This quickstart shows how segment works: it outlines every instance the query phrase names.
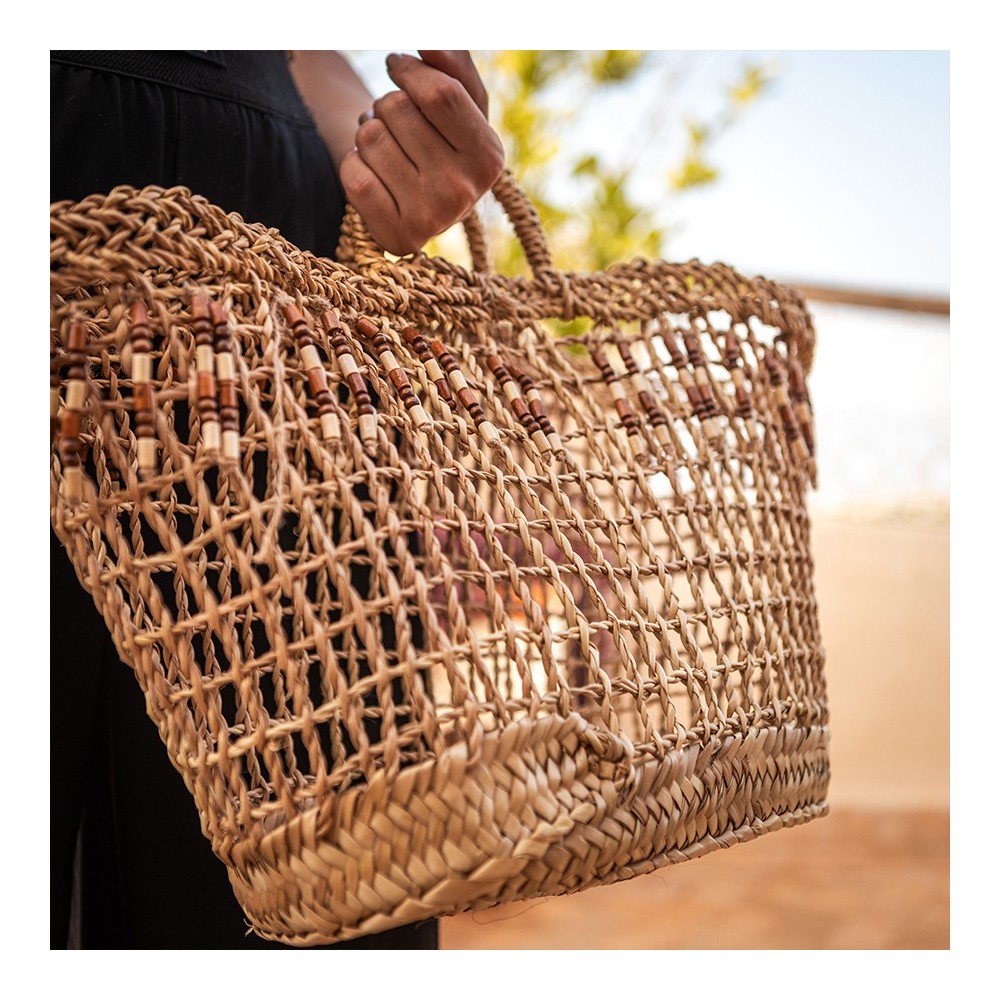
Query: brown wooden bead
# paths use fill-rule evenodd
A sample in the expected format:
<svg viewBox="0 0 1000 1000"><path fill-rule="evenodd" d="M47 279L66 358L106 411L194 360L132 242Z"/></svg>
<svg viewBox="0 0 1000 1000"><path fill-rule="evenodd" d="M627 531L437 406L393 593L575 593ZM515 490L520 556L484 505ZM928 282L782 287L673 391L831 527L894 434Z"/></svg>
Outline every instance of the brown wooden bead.
<svg viewBox="0 0 1000 1000"><path fill-rule="evenodd" d="M310 397L316 407L324 440L334 440L339 438L339 430L335 415L335 402L328 384L327 374L323 366L315 339L304 316L293 303L285 303L282 308L286 320L291 327L303 366L306 371L307 385ZM333 326L338 322L331 312L327 311L324 315L333 317Z"/></svg>
<svg viewBox="0 0 1000 1000"><path fill-rule="evenodd" d="M522 372L511 366L512 375L518 382L525 394L532 415L538 422L543 431L548 437L557 434L544 409L540 393L533 381L526 373Z"/></svg>
<svg viewBox="0 0 1000 1000"><path fill-rule="evenodd" d="M625 390L618 376L614 371L604 351L596 347L592 352L592 357L605 382L611 390L616 411L629 437L630 446L638 456L643 451L643 445L637 419L626 397Z"/></svg>
<svg viewBox="0 0 1000 1000"><path fill-rule="evenodd" d="M675 333L671 330L667 329L660 329L659 334L662 341L666 347L670 357L672 366L679 372L683 369L686 369L686 361L678 346Z"/></svg>
<svg viewBox="0 0 1000 1000"><path fill-rule="evenodd" d="M628 345L624 340L617 340L616 345L625 367L636 390L639 401L654 428L658 428L666 425L666 419L662 411L655 401L647 380L640 372Z"/></svg>
<svg viewBox="0 0 1000 1000"><path fill-rule="evenodd" d="M617 350L623 361L627 373L631 376L635 376L639 374L638 368L630 349L625 341L619 339L616 343Z"/></svg>
<svg viewBox="0 0 1000 1000"><path fill-rule="evenodd" d="M458 391L458 397L460 402L470 415L475 423L479 424L485 419L485 415L480 404L476 399L470 387L464 387Z"/></svg>
<svg viewBox="0 0 1000 1000"><path fill-rule="evenodd" d="M133 353L148 353L152 348L152 344L148 314L145 304L140 299L130 305L130 339Z"/></svg>
<svg viewBox="0 0 1000 1000"><path fill-rule="evenodd" d="M516 418L543 454L550 452L550 445L539 423L532 413L529 406L521 394L517 383L503 364L496 356L491 355L486 358L486 365L497 380Z"/></svg>
<svg viewBox="0 0 1000 1000"><path fill-rule="evenodd" d="M459 369L453 357L441 341L435 338L430 343L431 349L436 358L448 374L450 374Z"/></svg>
<svg viewBox="0 0 1000 1000"><path fill-rule="evenodd" d="M209 301L203 293L196 293L191 298L192 329L196 346L211 346L213 341Z"/></svg>
<svg viewBox="0 0 1000 1000"><path fill-rule="evenodd" d="M153 388L151 383L147 382L142 382L134 384L133 391L133 401L134 407L137 412L142 412L151 411L153 407Z"/></svg>
<svg viewBox="0 0 1000 1000"><path fill-rule="evenodd" d="M383 330L380 329L370 337L373 349L377 354L381 355L392 350L392 346L391 342Z"/></svg>
<svg viewBox="0 0 1000 1000"><path fill-rule="evenodd" d="M349 388L353 395L359 412L374 412L374 411L364 378L360 373L354 372L344 378Z"/></svg>
<svg viewBox="0 0 1000 1000"><path fill-rule="evenodd" d="M678 346L675 333L671 330L666 328L659 328L658 334L662 342L667 349L670 359L670 363L677 373L679 382L684 391L690 405L692 414L697 414L701 404L701 396L688 369L686 360Z"/></svg>
<svg viewBox="0 0 1000 1000"><path fill-rule="evenodd" d="M771 349L765 349L763 355L771 386L775 391L779 415L787 438L795 456L806 464L811 476L815 474L809 462L811 452L800 430L789 395L786 372Z"/></svg>
<svg viewBox="0 0 1000 1000"><path fill-rule="evenodd" d="M216 383L214 373L202 371L197 374L197 389L199 402L210 401L214 409L216 401Z"/></svg>
<svg viewBox="0 0 1000 1000"><path fill-rule="evenodd" d="M704 355L701 348L699 335L692 331L686 330L683 334L684 343L687 351L689 362L696 367L702 367L706 364Z"/></svg>
<svg viewBox="0 0 1000 1000"><path fill-rule="evenodd" d="M727 368L731 371L735 371L740 364L741 358L741 353L738 342L731 330L727 330L725 334L724 358L724 362Z"/></svg>
<svg viewBox="0 0 1000 1000"><path fill-rule="evenodd" d="M219 303L212 301L210 305L210 317L214 334L214 349L217 380L218 414L221 427L221 452L224 460L235 461L240 458L239 439L239 410L236 384L230 373L235 371L232 335L226 312Z"/></svg>
<svg viewBox="0 0 1000 1000"><path fill-rule="evenodd" d="M650 392L642 389L638 394L639 400L654 427L664 426L667 422L662 410L658 407Z"/></svg>
<svg viewBox="0 0 1000 1000"><path fill-rule="evenodd" d="M431 350L448 376L449 381L461 404L471 418L478 432L491 448L498 448L502 443L498 432L492 422L486 419L483 409L454 358L440 340L435 338L430 343Z"/></svg>
<svg viewBox="0 0 1000 1000"><path fill-rule="evenodd" d="M207 451L214 452L218 450L220 442L220 429L218 419L218 403L216 397L214 330L211 305L205 293L195 292L190 301L195 348L197 409L201 423L200 432L202 441Z"/></svg>
<svg viewBox="0 0 1000 1000"><path fill-rule="evenodd" d="M293 332L297 335L300 331L304 331L307 338L309 338L309 334L304 317L297 307L292 303L286 303L281 307L287 323L292 327Z"/></svg>
<svg viewBox="0 0 1000 1000"><path fill-rule="evenodd" d="M753 418L753 414L752 399L744 384L735 383L736 414L745 420L749 420Z"/></svg>
<svg viewBox="0 0 1000 1000"><path fill-rule="evenodd" d="M701 348L699 335L692 331L684 331L683 337L688 356L688 360L695 373L695 386L698 402L694 410L696 416L704 420L718 415L719 411L710 380L708 376L706 360Z"/></svg>
<svg viewBox="0 0 1000 1000"><path fill-rule="evenodd" d="M544 409L541 394L530 377L508 361L508 366L512 376L520 386L527 402L531 415L535 418L546 437L553 452L559 457L564 454L563 446L560 438Z"/></svg>
<svg viewBox="0 0 1000 1000"><path fill-rule="evenodd" d="M367 317L361 316L355 322L355 329L363 335L369 338L373 338L381 333L379 326L373 321Z"/></svg>
<svg viewBox="0 0 1000 1000"><path fill-rule="evenodd" d="M750 391L752 384L749 376L742 364L742 354L736 338L730 329L725 332L724 363L729 371L733 382L737 415L743 419L748 421L753 419L752 397Z"/></svg>
<svg viewBox="0 0 1000 1000"><path fill-rule="evenodd" d="M81 432L82 424L82 413L77 410L72 410L66 407L63 411L61 426L61 434L75 445L78 444L77 440Z"/></svg>
<svg viewBox="0 0 1000 1000"><path fill-rule="evenodd" d="M777 361L770 349L765 349L763 355L764 364L768 374L771 386L776 386L782 383L784 378Z"/></svg>
<svg viewBox="0 0 1000 1000"><path fill-rule="evenodd" d="M510 400L511 408L515 416L530 433L540 428L535 418L531 415L530 410L522 397L517 397Z"/></svg>
<svg viewBox="0 0 1000 1000"><path fill-rule="evenodd" d="M452 393L448 381L437 362L428 344L415 328L410 325L404 325L400 331L402 336L415 353L426 369L441 398L446 402L453 411L457 409L457 403Z"/></svg>
<svg viewBox="0 0 1000 1000"><path fill-rule="evenodd" d="M219 394L220 412L230 411L234 416L238 416L238 397L235 383L230 380L220 381L219 388Z"/></svg>
<svg viewBox="0 0 1000 1000"><path fill-rule="evenodd" d="M320 368L314 368L309 370L307 374L309 390L314 399L318 399L322 395L328 393L328 389L325 374Z"/></svg>
<svg viewBox="0 0 1000 1000"><path fill-rule="evenodd" d="M810 456L815 455L815 445L813 433L813 418L812 407L801 366L796 358L790 358L788 365L788 375L789 389L801 432Z"/></svg>
<svg viewBox="0 0 1000 1000"><path fill-rule="evenodd" d="M370 339L373 350L404 405L410 411L411 417L418 426L427 426L431 421L414 392L408 376L393 353L393 344L383 329L366 317L360 317L355 323L355 329L363 333Z"/></svg>
<svg viewBox="0 0 1000 1000"><path fill-rule="evenodd" d="M620 399L615 399L615 407L621 420L626 426L630 433L635 433L637 430L636 418L626 400Z"/></svg>
<svg viewBox="0 0 1000 1000"><path fill-rule="evenodd" d="M401 367L393 369L387 373L390 380L403 402L409 408L413 408L421 405L414 392L406 372Z"/></svg>
<svg viewBox="0 0 1000 1000"><path fill-rule="evenodd" d="M212 301L210 305L210 318L213 328L215 341L214 346L217 354L232 350L232 336L228 318L224 309L219 303Z"/></svg>

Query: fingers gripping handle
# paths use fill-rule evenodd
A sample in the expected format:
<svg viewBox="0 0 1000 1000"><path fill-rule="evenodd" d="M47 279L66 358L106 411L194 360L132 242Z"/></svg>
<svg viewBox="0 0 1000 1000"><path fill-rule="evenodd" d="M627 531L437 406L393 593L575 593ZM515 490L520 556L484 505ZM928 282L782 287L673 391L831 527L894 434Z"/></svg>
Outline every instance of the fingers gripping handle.
<svg viewBox="0 0 1000 1000"><path fill-rule="evenodd" d="M537 211L515 180L509 169L505 169L491 191L504 211L522 248L533 275L537 278L552 267L551 256ZM372 238L356 209L350 205L346 209L337 258L347 263L365 264L383 258L384 251ZM486 273L491 271L487 244L480 220L474 207L463 222L470 249L473 270Z"/></svg>

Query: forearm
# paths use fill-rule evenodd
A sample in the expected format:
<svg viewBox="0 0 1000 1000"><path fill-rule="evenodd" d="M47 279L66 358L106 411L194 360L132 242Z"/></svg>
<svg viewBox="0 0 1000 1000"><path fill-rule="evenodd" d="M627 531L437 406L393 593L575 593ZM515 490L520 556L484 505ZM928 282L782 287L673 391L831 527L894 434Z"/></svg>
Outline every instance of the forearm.
<svg viewBox="0 0 1000 1000"><path fill-rule="evenodd" d="M292 51L290 68L293 79L316 124L317 130L329 152L335 168L339 170L343 158L354 148L359 115L372 106L372 96L345 58L337 51Z"/></svg>

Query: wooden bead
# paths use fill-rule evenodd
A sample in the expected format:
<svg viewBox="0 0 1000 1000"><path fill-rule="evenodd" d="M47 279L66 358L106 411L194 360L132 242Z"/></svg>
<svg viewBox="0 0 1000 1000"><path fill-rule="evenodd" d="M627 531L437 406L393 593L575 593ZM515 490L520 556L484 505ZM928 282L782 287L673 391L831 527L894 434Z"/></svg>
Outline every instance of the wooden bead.
<svg viewBox="0 0 1000 1000"><path fill-rule="evenodd" d="M694 331L685 331L683 336L689 362L694 370L695 382L700 400L699 407L695 414L703 420L719 415L719 410L714 395L714 391L708 374L706 361L700 345L700 338Z"/></svg>
<svg viewBox="0 0 1000 1000"><path fill-rule="evenodd" d="M431 349L447 375L449 381L461 404L469 414L477 430L490 447L497 447L502 443L498 432L492 423L486 419L482 408L454 358L440 340L434 338L430 344Z"/></svg>
<svg viewBox="0 0 1000 1000"><path fill-rule="evenodd" d="M753 421L752 396L751 395L752 383L742 364L742 357L739 345L733 333L730 329L725 335L724 362L733 382L736 414L745 421Z"/></svg>
<svg viewBox="0 0 1000 1000"><path fill-rule="evenodd" d="M785 371L775 355L772 349L766 348L763 355L770 382L775 394L779 414L787 440L795 457L804 463L808 463L810 456L809 450L801 434L788 391L787 378Z"/></svg>
<svg viewBox="0 0 1000 1000"><path fill-rule="evenodd" d="M315 339L304 316L293 303L285 303L282 308L286 320L292 329L302 365L306 373L309 394L316 408L319 419L321 436L326 441L339 439L339 426L336 417L336 404L328 384L327 374L322 363Z"/></svg>
<svg viewBox="0 0 1000 1000"><path fill-rule="evenodd" d="M659 332L662 341L666 347L671 360L671 364L677 372L679 381L684 390L691 408L691 415L698 419L709 437L715 438L721 435L723 429L717 419L718 409L707 373L704 368L704 357L701 351L697 335L686 331L684 335L688 357L679 349L675 332L667 328L661 328ZM690 358L697 359L694 376L689 369L688 364Z"/></svg>
<svg viewBox="0 0 1000 1000"><path fill-rule="evenodd" d="M630 349L624 340L618 340L616 345L641 405L655 431L666 424L666 419L662 411L656 402L649 382L639 370Z"/></svg>
<svg viewBox="0 0 1000 1000"><path fill-rule="evenodd" d="M530 412L537 422L548 440L550 447L557 456L564 454L564 450L559 436L545 411L541 394L530 377L514 365L509 363L509 369L512 376L520 386L529 407Z"/></svg>
<svg viewBox="0 0 1000 1000"><path fill-rule="evenodd" d="M55 442L58 423L58 417L60 398L60 389L61 383L58 360L58 353L55 338L50 330L50 445Z"/></svg>
<svg viewBox="0 0 1000 1000"><path fill-rule="evenodd" d="M358 418L358 430L363 446L368 454L374 454L377 447L377 423L375 411L364 379L351 352L345 329L340 321L339 314L333 310L325 310L321 317L321 323L326 333L343 377L354 400Z"/></svg>
<svg viewBox="0 0 1000 1000"><path fill-rule="evenodd" d="M131 367L132 381L133 422L136 441L138 474L142 479L156 472L157 448L155 422L155 395L152 380L152 341L147 307L142 300L136 300L129 308L129 338L132 349Z"/></svg>
<svg viewBox="0 0 1000 1000"><path fill-rule="evenodd" d="M406 325L401 330L401 335L416 353L441 396L452 410L457 410L457 403L451 391L448 381L438 363L425 339L411 325Z"/></svg>
<svg viewBox="0 0 1000 1000"><path fill-rule="evenodd" d="M421 428L430 425L431 421L414 392L407 375L392 350L392 343L382 328L366 317L360 317L355 323L355 329L368 337L383 369L417 427Z"/></svg>
<svg viewBox="0 0 1000 1000"><path fill-rule="evenodd" d="M627 433L630 445L637 458L641 456L645 450L640 433L637 419L626 397L625 391L617 375L614 371L604 351L596 347L592 352L592 359L600 372L605 383L611 391L616 411Z"/></svg>
<svg viewBox="0 0 1000 1000"><path fill-rule="evenodd" d="M87 389L87 333L85 325L79 321L72 321L67 339L66 362L67 398L59 416L58 424L59 452L63 475L61 491L66 502L72 504L79 503L82 499L83 472L82 467L86 449L81 437Z"/></svg>
<svg viewBox="0 0 1000 1000"><path fill-rule="evenodd" d="M355 322L355 329L367 338L372 338L380 334L380 328L376 323L367 317L361 316Z"/></svg>
<svg viewBox="0 0 1000 1000"><path fill-rule="evenodd" d="M152 412L153 406L153 388L151 384L147 382L135 385L133 389L133 403L137 414L148 414Z"/></svg>
<svg viewBox="0 0 1000 1000"><path fill-rule="evenodd" d="M214 335L214 353L217 378L218 411L221 430L221 448L222 458L227 461L236 461L240 458L239 435L239 412L233 353L232 335L227 316L221 305L213 301L210 306L210 317Z"/></svg>
<svg viewBox="0 0 1000 1000"><path fill-rule="evenodd" d="M238 398L235 384L229 380L220 380L219 385L219 392L220 412L230 410L238 416Z"/></svg>
<svg viewBox="0 0 1000 1000"><path fill-rule="evenodd" d="M197 373L197 383L199 399L199 403L207 407L216 408L216 387L214 373L210 371L201 371Z"/></svg>
<svg viewBox="0 0 1000 1000"><path fill-rule="evenodd" d="M205 450L210 453L216 453L221 445L216 381L215 376L215 332L213 326L211 305L207 296L199 291L191 295L190 303L195 349L195 391L200 427L200 437Z"/></svg>
<svg viewBox="0 0 1000 1000"><path fill-rule="evenodd" d="M666 348L670 357L672 366L679 372L686 369L686 361L684 356L678 346L675 333L668 328L662 328L658 331L661 340Z"/></svg>
<svg viewBox="0 0 1000 1000"><path fill-rule="evenodd" d="M516 418L525 430L535 445L543 455L549 454L551 449L548 441L537 420L532 413L527 403L521 395L517 383L506 368L496 356L491 355L486 358L486 365L497 380Z"/></svg>
<svg viewBox="0 0 1000 1000"><path fill-rule="evenodd" d="M192 321L192 329L196 345L212 346L213 338L209 300L203 293L198 292L192 295L190 301Z"/></svg>
<svg viewBox="0 0 1000 1000"><path fill-rule="evenodd" d="M807 447L810 456L814 455L815 449L813 430L813 418L812 407L801 366L796 358L790 358L788 365L789 390L794 406L800 430Z"/></svg>
<svg viewBox="0 0 1000 1000"><path fill-rule="evenodd" d="M130 342L134 353L146 354L152 349L152 345L148 315L145 304L140 300L136 300L130 307Z"/></svg>
<svg viewBox="0 0 1000 1000"><path fill-rule="evenodd" d="M67 408L63 414L61 429L62 434L68 441L72 442L75 450L82 426L82 413L75 410L71 410Z"/></svg>

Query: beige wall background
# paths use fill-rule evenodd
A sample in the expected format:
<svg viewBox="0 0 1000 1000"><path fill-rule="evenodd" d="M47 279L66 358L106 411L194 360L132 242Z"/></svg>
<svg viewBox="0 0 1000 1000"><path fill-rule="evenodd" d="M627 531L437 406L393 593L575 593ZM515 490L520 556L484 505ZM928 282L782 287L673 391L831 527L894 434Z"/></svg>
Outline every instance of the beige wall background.
<svg viewBox="0 0 1000 1000"><path fill-rule="evenodd" d="M950 693L949 524L943 519L881 516L868 522L827 516L813 519L813 552L831 712L831 805L877 808L948 808Z"/></svg>

